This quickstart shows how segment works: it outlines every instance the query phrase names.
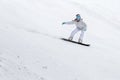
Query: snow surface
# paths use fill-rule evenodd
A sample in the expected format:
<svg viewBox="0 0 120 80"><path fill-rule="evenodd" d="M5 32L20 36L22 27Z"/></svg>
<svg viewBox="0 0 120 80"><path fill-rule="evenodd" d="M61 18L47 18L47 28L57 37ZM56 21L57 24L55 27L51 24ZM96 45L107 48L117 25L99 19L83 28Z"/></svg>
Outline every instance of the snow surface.
<svg viewBox="0 0 120 80"><path fill-rule="evenodd" d="M120 80L120 42L119 44L120 38L120 9L119 0L63 0L0 0L0 80ZM66 42L59 39L63 37L67 39L70 33L74 28L74 25L66 25L62 26L61 23L65 21L69 21L75 18L76 13L80 13L84 21L87 23L88 27L86 34L85 32L84 43L90 43L92 46L88 47ZM76 34L74 40L77 40L79 34Z"/></svg>

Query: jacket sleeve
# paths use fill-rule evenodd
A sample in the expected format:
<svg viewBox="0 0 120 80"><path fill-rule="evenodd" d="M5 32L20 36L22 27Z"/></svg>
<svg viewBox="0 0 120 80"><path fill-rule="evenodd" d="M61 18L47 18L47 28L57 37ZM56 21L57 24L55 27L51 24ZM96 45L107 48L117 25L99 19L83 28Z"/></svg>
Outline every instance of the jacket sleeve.
<svg viewBox="0 0 120 80"><path fill-rule="evenodd" d="M68 21L70 22L65 22L65 24L74 24L74 21Z"/></svg>

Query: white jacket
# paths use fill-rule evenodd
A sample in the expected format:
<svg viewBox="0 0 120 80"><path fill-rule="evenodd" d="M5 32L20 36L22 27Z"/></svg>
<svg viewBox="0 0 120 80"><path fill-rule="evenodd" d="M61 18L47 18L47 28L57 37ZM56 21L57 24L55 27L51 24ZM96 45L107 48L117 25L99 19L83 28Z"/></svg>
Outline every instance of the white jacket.
<svg viewBox="0 0 120 80"><path fill-rule="evenodd" d="M75 24L77 28L78 28L83 31L86 31L87 30L87 26L84 21L83 23L83 20L80 20L78 23L76 20L71 20L73 21L65 22L65 24Z"/></svg>

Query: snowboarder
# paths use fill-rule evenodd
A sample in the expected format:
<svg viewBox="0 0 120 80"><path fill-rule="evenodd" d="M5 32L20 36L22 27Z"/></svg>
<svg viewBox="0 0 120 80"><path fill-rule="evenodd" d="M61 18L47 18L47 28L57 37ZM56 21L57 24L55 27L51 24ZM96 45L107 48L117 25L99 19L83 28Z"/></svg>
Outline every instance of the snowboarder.
<svg viewBox="0 0 120 80"><path fill-rule="evenodd" d="M87 26L83 21L83 20L80 15L81 14L77 14L75 19L71 21L67 22L63 22L62 24L64 25L65 24L75 24L76 26L76 27L71 33L69 38L67 39L72 40L74 36L77 32L81 31L80 36L78 40L78 42L81 42L82 44L83 40L84 32L86 31L87 27Z"/></svg>

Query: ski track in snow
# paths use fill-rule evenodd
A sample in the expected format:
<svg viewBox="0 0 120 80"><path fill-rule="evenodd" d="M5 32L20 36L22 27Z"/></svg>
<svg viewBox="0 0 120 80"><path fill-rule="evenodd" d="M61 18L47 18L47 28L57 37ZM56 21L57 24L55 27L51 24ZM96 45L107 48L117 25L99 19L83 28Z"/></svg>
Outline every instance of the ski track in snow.
<svg viewBox="0 0 120 80"><path fill-rule="evenodd" d="M35 74L31 72L27 69L28 68L23 65L22 67L22 65L17 63L17 64L16 66L16 63L15 63L8 59L8 56L7 59L3 57L0 57L0 76L2 80L8 80L6 79L13 80L27 80L25 79L30 80L34 80L32 79L36 80L40 80L39 76L38 76Z"/></svg>

